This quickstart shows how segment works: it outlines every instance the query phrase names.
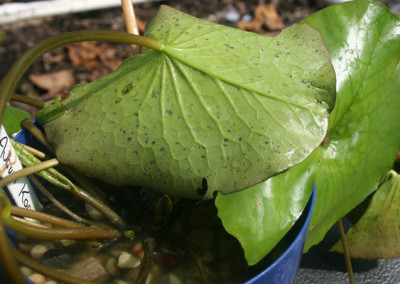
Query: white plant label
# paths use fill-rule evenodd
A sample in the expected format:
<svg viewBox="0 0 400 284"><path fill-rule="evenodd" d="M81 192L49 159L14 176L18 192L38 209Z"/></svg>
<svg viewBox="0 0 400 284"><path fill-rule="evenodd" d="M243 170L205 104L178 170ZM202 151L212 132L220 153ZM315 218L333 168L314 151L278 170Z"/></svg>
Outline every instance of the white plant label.
<svg viewBox="0 0 400 284"><path fill-rule="evenodd" d="M7 185L8 190L14 201L17 206L33 210L41 210L42 206L39 201L28 179L24 177L13 182ZM2 178L3 178L23 168L18 158L7 134L3 126L1 124L0 135L0 171Z"/></svg>

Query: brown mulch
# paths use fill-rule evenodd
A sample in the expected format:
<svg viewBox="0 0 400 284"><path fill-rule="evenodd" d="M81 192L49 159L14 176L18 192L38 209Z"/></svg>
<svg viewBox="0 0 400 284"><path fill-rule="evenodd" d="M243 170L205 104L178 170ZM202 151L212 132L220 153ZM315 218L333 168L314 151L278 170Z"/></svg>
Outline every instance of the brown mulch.
<svg viewBox="0 0 400 284"><path fill-rule="evenodd" d="M130 45L122 44L96 43L88 42L69 45L51 51L35 62L21 81L17 89L17 93L47 100L53 98L59 93L69 88L73 83L85 83L101 77L116 69L123 60L131 55ZM188 0L180 1L175 0L142 3L134 7L142 29L145 23L155 15L160 4L166 4L197 17L259 33L270 35L275 35L284 27L294 23L325 6L323 0L289 0L283 1L277 0L267 1L253 0L249 1L233 0L197 1ZM0 27L6 34L5 40L0 46L0 80L5 75L15 60L19 57L30 47L44 38L63 32L70 31L94 29L95 30L103 29L108 30L125 31L124 21L121 8L110 9L22 21ZM238 21L234 22L227 21L227 16L230 10L235 10L238 15ZM239 20L251 16L252 21L246 22ZM34 109L29 107L18 105L25 108L33 113Z"/></svg>

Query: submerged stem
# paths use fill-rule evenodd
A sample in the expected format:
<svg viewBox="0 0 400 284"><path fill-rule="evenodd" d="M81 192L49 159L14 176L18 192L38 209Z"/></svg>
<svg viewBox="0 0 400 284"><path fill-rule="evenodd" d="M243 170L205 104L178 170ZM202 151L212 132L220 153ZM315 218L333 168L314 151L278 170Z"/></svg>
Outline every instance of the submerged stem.
<svg viewBox="0 0 400 284"><path fill-rule="evenodd" d="M76 228L44 228L34 227L17 221L10 217L4 220L5 225L13 230L26 236L38 239L47 240L71 239L75 240L98 239L108 239L112 240L121 236L120 232L111 228L104 226L101 227L99 226Z"/></svg>
<svg viewBox="0 0 400 284"><path fill-rule="evenodd" d="M84 31L78 31L62 33L48 38L40 42L29 49L16 61L2 81L0 85L0 124L2 123L7 103L14 91L21 77L33 62L45 53L51 50L64 45L75 42L90 41L101 41L134 44L152 49L161 51L164 48L162 44L152 39L137 35L128 34L124 32L86 30Z"/></svg>
<svg viewBox="0 0 400 284"><path fill-rule="evenodd" d="M12 249L12 253L18 261L27 267L31 268L31 269L56 280L63 283L76 284L89 284L93 282L90 282L73 277L44 265L35 261L32 259L26 256L20 252L16 249Z"/></svg>
<svg viewBox="0 0 400 284"><path fill-rule="evenodd" d="M8 237L6 231L2 218L0 218L0 248L1 246L0 253L0 261L8 275L12 283L21 284L26 284L27 282L23 276L21 272L17 262L16 261L13 257L9 257L11 256L11 249L9 245ZM1 212L4 208L0 208Z"/></svg>
<svg viewBox="0 0 400 284"><path fill-rule="evenodd" d="M143 261L142 262L137 279L136 278L135 284L144 284L147 282L148 276L153 264L154 257L154 253L156 246L155 240L151 238L147 238L143 243L145 252L144 253Z"/></svg>
<svg viewBox="0 0 400 284"><path fill-rule="evenodd" d="M40 192L50 200L55 206L68 215L77 222L87 224L93 224L93 222L86 219L78 215L70 210L64 205L55 198L32 174L30 178L32 182L36 185Z"/></svg>
<svg viewBox="0 0 400 284"><path fill-rule="evenodd" d="M58 217L38 211L26 209L21 207L13 206L12 205L11 212L14 216L15 215L26 217L48 223L53 225L60 226L68 228L80 228L84 227L83 225Z"/></svg>
<svg viewBox="0 0 400 284"><path fill-rule="evenodd" d="M125 224L121 217L102 201L97 199L94 195L77 186L71 181L66 177L55 169L51 168L46 171L37 172L38 174L53 184L67 190L80 198L91 205L99 211L108 219L115 224L122 226ZM20 160L23 165L29 167L22 169L24 170L36 166L41 165L40 160L35 157L30 153L19 143L11 140L15 150L19 153ZM0 184L4 180L0 180ZM16 172L19 173L23 170Z"/></svg>

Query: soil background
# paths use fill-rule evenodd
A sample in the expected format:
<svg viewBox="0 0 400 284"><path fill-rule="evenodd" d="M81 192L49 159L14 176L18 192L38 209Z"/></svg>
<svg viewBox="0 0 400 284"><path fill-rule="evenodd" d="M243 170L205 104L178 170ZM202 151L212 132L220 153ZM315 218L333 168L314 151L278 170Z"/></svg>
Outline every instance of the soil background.
<svg viewBox="0 0 400 284"><path fill-rule="evenodd" d="M278 34L281 28L288 26L304 18L310 14L335 2L341 2L336 0L276 0L268 1L252 0L248 1L236 0L214 0L210 1L190 0L150 1L135 5L135 10L139 23L139 28L143 34L145 23L155 15L160 5L165 4L197 17L218 23L234 27L240 26L240 21L253 21L253 23L242 25L245 29L272 36ZM80 43L66 46L49 52L36 61L23 78L17 88L16 93L46 100L53 99L60 93L69 89L73 84L86 83L101 77L115 70L124 59L132 55L130 46L125 44L93 43ZM105 30L126 31L121 7L116 8L19 21L11 24L5 24L0 27L5 33L5 38L0 47L0 78L1 80L12 65L29 47L50 36L69 31L86 30ZM274 11L261 9L261 20L270 19L271 24L254 25L254 17L256 9L269 4L273 5ZM34 116L36 109L22 104L14 103L12 104L30 111ZM400 4L395 0L382 0L389 8ZM24 2L28 0L0 0L0 4L7 2Z"/></svg>

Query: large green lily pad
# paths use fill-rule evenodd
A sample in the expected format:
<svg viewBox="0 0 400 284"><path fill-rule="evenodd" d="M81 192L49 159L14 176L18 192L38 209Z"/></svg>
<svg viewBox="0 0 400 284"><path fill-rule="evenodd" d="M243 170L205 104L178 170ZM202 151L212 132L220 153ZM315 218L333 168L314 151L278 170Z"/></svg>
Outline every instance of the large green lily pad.
<svg viewBox="0 0 400 284"><path fill-rule="evenodd" d="M227 231L238 238L243 247L249 264L254 264L273 248L298 218L307 202L314 184L317 184L316 202L306 243L306 250L321 241L326 233L337 220L345 215L377 188L380 178L391 169L394 158L400 147L400 18L390 13L382 3L371 1L355 1L333 6L320 11L305 19L302 23L308 23L321 32L324 41L331 54L337 78L337 101L329 120L328 134L324 143L302 162L284 172L269 179L265 183L231 195L218 195L216 202L220 216Z"/></svg>
<svg viewBox="0 0 400 284"><path fill-rule="evenodd" d="M216 191L227 193L238 191L260 182L305 159L322 141L326 133L329 110L333 108L335 97L335 78L329 54L322 42L320 34L307 24L295 25L285 30L275 39L218 25L189 16L171 8L164 6L147 28L146 36L164 44L161 50L144 49L143 54L128 59L112 74L95 82L73 88L68 96L37 115L40 122L46 122L46 114L49 110L62 113L58 118L44 124L47 136L56 149L58 159L84 173L118 185L137 185L146 186L175 196L211 198Z"/></svg>

